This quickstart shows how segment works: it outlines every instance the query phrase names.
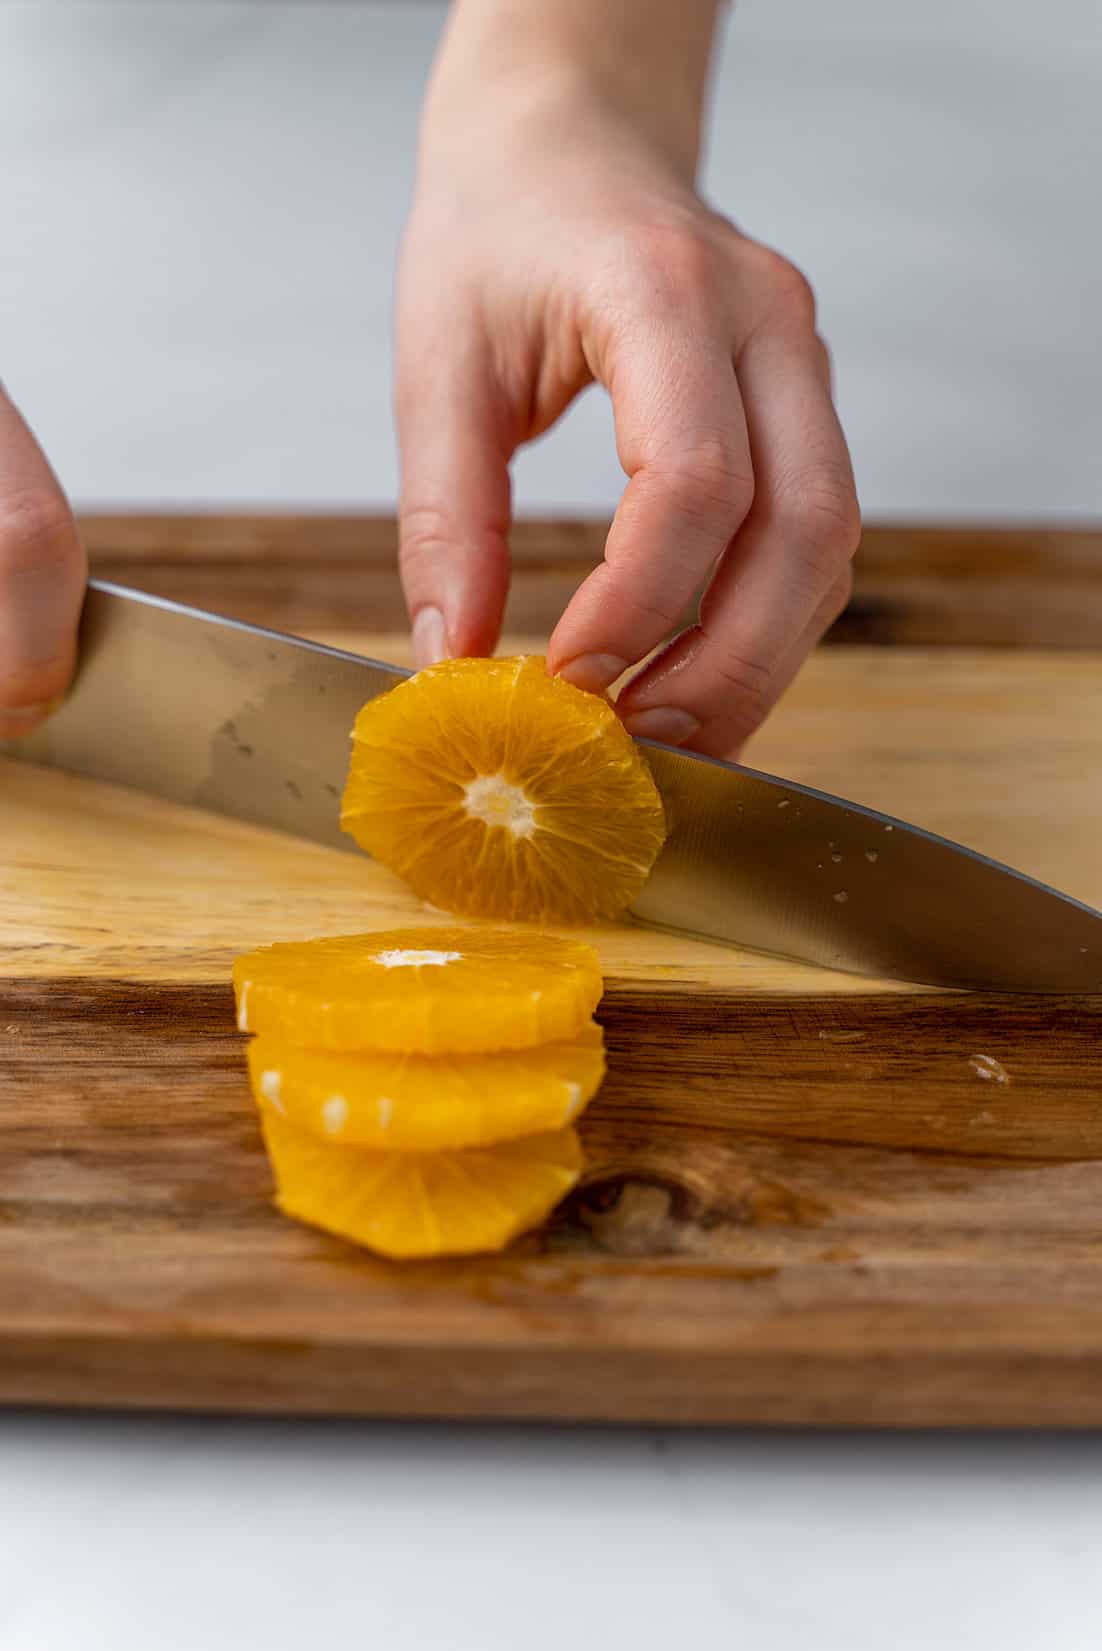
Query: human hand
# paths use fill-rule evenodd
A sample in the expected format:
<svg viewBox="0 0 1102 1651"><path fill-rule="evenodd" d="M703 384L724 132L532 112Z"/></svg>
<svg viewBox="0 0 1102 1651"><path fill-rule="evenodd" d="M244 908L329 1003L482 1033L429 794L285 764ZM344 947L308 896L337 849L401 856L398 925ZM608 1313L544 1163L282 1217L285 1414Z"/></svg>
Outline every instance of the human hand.
<svg viewBox="0 0 1102 1651"><path fill-rule="evenodd" d="M75 663L76 634L86 575L86 560L71 512L58 481L18 411L0 388L0 738L14 738L31 732L53 708L68 685Z"/></svg>
<svg viewBox="0 0 1102 1651"><path fill-rule="evenodd" d="M735 755L847 601L860 520L849 457L831 399L829 356L816 331L814 297L804 277L779 254L751 240L700 202L693 185L703 73L668 74L671 98L659 108L647 77L637 97L617 74L577 73L575 49L526 56L516 30L480 35L461 4L426 107L418 188L403 250L398 298L396 404L402 460L401 563L418 660L492 651L497 640L508 580L509 461L517 446L547 430L586 384L598 380L612 396L618 455L629 480L609 534L604 561L573 597L550 639L549 666L580 685L601 691L667 641L696 593L710 579L698 620L636 675L618 705L631 732L721 755ZM495 0L468 0L477 24L487 23ZM655 50L670 57L670 35L658 30ZM632 21L633 63L639 58L638 12Z"/></svg>

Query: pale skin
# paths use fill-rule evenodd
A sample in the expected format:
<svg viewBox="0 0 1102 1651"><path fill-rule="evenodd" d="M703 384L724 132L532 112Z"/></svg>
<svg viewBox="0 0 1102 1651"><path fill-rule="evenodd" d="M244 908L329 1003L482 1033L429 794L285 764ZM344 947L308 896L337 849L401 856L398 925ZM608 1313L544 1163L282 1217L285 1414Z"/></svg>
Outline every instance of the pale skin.
<svg viewBox="0 0 1102 1651"><path fill-rule="evenodd" d="M617 453L628 480L599 566L569 602L548 645L549 668L584 687L601 691L645 661L618 702L630 731L716 755L736 756L847 600L860 520L849 455L832 402L829 356L816 328L814 297L804 276L778 253L752 240L701 201L695 183L718 0L456 0L425 101L416 194L403 246L398 291L395 401L401 454L400 558L418 662L492 651L498 640L508 580L509 462L517 448L552 425L586 384L601 383L611 395ZM83 553L60 487L10 402L0 402L0 736L30 731L68 684L85 569ZM673 635L701 589L698 621Z"/></svg>

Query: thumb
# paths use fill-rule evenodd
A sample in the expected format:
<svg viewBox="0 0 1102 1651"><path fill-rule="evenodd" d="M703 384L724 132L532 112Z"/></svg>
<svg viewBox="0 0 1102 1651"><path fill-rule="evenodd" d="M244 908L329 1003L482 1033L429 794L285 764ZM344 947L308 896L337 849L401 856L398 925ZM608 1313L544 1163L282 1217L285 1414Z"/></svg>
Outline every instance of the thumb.
<svg viewBox="0 0 1102 1651"><path fill-rule="evenodd" d="M402 582L411 618L415 660L420 668L441 658L492 653L499 637L508 586L508 532L512 505L508 465L515 443L507 437L505 403L496 386L488 346L457 345L453 329L443 350L429 353L422 342L406 350L399 338L396 411L402 477L399 514L399 557Z"/></svg>
<svg viewBox="0 0 1102 1651"><path fill-rule="evenodd" d="M0 738L13 738L32 731L67 687L74 667L77 629L86 575L86 561L73 517L58 481L18 411L0 388Z"/></svg>

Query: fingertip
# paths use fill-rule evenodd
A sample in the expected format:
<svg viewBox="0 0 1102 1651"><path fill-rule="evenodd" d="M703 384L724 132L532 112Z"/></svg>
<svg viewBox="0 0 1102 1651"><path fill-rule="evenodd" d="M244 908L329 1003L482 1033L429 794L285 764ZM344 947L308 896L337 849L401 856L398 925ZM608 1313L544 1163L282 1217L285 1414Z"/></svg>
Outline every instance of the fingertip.
<svg viewBox="0 0 1102 1651"><path fill-rule="evenodd" d="M701 728L700 720L690 712L682 708L671 706L657 706L626 715L623 720L627 730L632 736L674 746L684 745L698 734Z"/></svg>
<svg viewBox="0 0 1102 1651"><path fill-rule="evenodd" d="M630 669L630 662L615 655L602 653L589 653L575 656L551 667L551 674L559 676L572 685L589 692L600 694L607 693L614 683Z"/></svg>
<svg viewBox="0 0 1102 1651"><path fill-rule="evenodd" d="M414 664L419 671L449 658L450 650L447 629L443 614L439 608L432 606L424 606L414 616L411 629Z"/></svg>

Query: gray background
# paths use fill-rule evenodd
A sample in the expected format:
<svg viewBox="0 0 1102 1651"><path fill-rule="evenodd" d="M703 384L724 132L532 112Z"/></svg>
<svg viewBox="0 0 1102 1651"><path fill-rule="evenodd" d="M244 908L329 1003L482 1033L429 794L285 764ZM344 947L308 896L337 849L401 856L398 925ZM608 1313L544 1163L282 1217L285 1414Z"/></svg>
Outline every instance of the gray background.
<svg viewBox="0 0 1102 1651"><path fill-rule="evenodd" d="M0 371L35 423L78 501L386 504L395 496L388 327L393 257L410 187L418 100L443 12L435 5L152 3L0 6ZM1102 514L1100 119L1102 11L1095 0L925 0L748 0L735 11L717 82L707 190L745 228L791 255L816 281L865 508L874 514L1080 517ZM517 504L530 510L609 509L621 485L603 396L591 394L561 430L520 459Z"/></svg>
<svg viewBox="0 0 1102 1651"><path fill-rule="evenodd" d="M7 1416L0 1419L0 1651L210 1651L370 1645L382 1651L549 1651L586 1643L648 1651L682 1641L775 1651L1084 1650L1099 1643L1102 1448L1097 1440L402 1428ZM391 263L409 186L417 100L442 13L437 5L86 4L0 6L0 366L80 503L390 505L396 485L388 387ZM750 0L738 10L722 65L708 183L719 205L805 266L818 285L866 509L877 514L1071 518L1102 514L1099 320L1100 26L1097 0L926 0ZM620 483L597 396L518 464L518 503L529 510L609 509Z"/></svg>

